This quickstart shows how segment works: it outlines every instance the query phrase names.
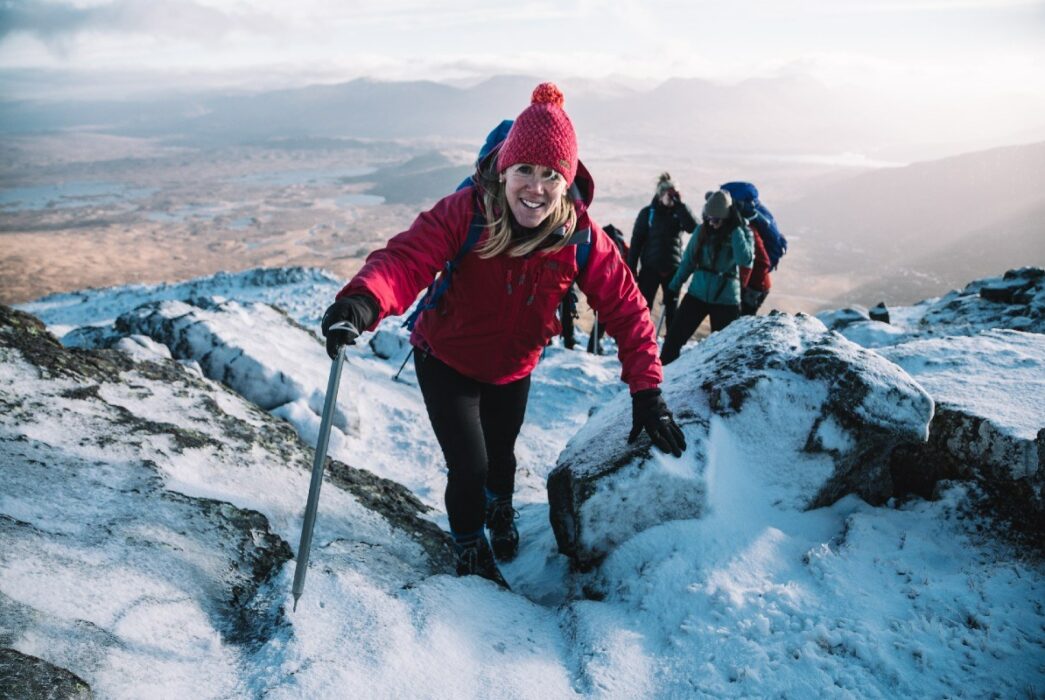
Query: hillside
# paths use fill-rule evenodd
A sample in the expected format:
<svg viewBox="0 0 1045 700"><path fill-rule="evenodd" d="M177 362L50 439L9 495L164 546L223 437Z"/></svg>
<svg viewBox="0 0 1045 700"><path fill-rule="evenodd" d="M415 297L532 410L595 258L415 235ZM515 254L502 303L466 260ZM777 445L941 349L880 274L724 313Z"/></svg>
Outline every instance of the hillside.
<svg viewBox="0 0 1045 700"><path fill-rule="evenodd" d="M479 578L450 576L442 497L446 473L411 368L392 378L407 349L406 331L391 317L352 349L344 371L305 593L294 611L289 588L329 360L312 329L340 281L318 270L297 268L220 275L173 285L140 285L53 296L0 311L0 680L27 695L234 697L555 697L822 696L911 697L969 695L1037 696L1044 691L1041 538L1045 497L1042 487L1045 271L1028 269L977 282L939 301L892 309L892 325L847 312L817 317L778 314L744 319L688 349L666 372L665 390L691 447L677 460L654 451L646 438L626 443L632 401L619 382L617 358L550 347L534 373L527 416L517 447L520 555L502 567L512 592ZM582 478L569 514L561 486Z"/></svg>
<svg viewBox="0 0 1045 700"><path fill-rule="evenodd" d="M891 303L908 303L958 287L968 279L1011 267L1040 264L1045 260L1045 224L1041 216L1045 206L1045 142L1000 148L896 168L878 169L825 185L799 199L772 206L799 253L784 262L795 267L787 273L799 279L804 275L849 275L856 282L839 300L873 303L882 298Z"/></svg>

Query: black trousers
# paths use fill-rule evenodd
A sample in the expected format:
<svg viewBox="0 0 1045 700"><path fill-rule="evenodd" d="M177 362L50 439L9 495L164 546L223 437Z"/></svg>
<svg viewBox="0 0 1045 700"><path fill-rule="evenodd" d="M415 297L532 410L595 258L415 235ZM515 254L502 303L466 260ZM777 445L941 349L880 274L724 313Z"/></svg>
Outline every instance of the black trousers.
<svg viewBox="0 0 1045 700"><path fill-rule="evenodd" d="M675 324L670 326L660 356L662 364L666 365L678 358L681 349L697 329L706 317L710 315L711 331L719 331L740 316L740 305L731 305L709 304L687 293L680 304Z"/></svg>
<svg viewBox="0 0 1045 700"><path fill-rule="evenodd" d="M741 315L757 315L759 309L768 295L768 291L761 291L748 287L744 287L741 292Z"/></svg>
<svg viewBox="0 0 1045 700"><path fill-rule="evenodd" d="M455 533L463 534L481 530L484 524L486 489L500 496L513 494L516 466L514 447L524 419L530 385L530 376L505 385L488 384L468 378L426 352L415 348L414 357L417 378L431 423L446 460L448 473L445 503L451 529Z"/></svg>
<svg viewBox="0 0 1045 700"><path fill-rule="evenodd" d="M561 332L565 348L572 350L576 343L575 338L575 318L577 314L577 309L578 299L576 285L572 285L560 303L559 313L562 331Z"/></svg>
<svg viewBox="0 0 1045 700"><path fill-rule="evenodd" d="M639 272L637 282L640 292L646 301L651 314L653 313L653 305L658 288L662 289L666 329L670 330L678 301L678 295L667 287L673 277L674 271L664 276L652 268L642 267Z"/></svg>

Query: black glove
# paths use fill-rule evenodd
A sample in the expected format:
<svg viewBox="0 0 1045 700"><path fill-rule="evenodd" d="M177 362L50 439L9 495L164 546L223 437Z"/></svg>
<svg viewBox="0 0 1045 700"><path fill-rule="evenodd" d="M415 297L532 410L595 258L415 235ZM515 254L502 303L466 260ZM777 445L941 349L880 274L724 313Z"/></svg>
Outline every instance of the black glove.
<svg viewBox="0 0 1045 700"><path fill-rule="evenodd" d="M351 295L337 300L328 308L324 314L321 325L322 332L326 340L326 348L328 356L335 359L340 346L353 344L361 331L369 327L378 316L377 304L370 297L363 295ZM331 329L331 327L345 322L350 326Z"/></svg>
<svg viewBox="0 0 1045 700"><path fill-rule="evenodd" d="M671 200L674 205L678 205L681 204L681 195L677 189L673 189L669 192Z"/></svg>
<svg viewBox="0 0 1045 700"><path fill-rule="evenodd" d="M675 422L671 413L664 401L659 388L641 390L632 395L633 401L633 425L628 438L629 443L634 441L645 428L655 446L665 453L670 453L677 457L681 456L686 447L684 434Z"/></svg>

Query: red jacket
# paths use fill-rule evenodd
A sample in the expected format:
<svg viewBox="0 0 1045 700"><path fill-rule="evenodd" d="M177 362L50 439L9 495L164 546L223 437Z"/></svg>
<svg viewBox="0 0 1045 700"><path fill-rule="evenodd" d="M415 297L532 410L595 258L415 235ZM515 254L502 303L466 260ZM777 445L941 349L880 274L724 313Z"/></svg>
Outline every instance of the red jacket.
<svg viewBox="0 0 1045 700"><path fill-rule="evenodd" d="M760 234L755 228L749 225L749 228L752 230L755 246L754 262L750 272L750 278L744 282L744 286L752 288L758 291L768 292L771 286L770 273L770 259Z"/></svg>
<svg viewBox="0 0 1045 700"><path fill-rule="evenodd" d="M587 190L585 201L577 201L578 230L591 229L591 249L585 268L579 275L574 244L554 253L539 252L523 257L498 256L482 260L474 249L463 258L438 306L421 314L411 337L411 344L427 351L462 374L485 383L506 384L531 374L548 340L561 331L555 311L575 278L601 322L618 344L623 379L633 392L659 386L663 378L654 329L645 302L612 239L588 217L587 206L594 188L582 164L577 175L579 188ZM421 213L408 230L393 237L384 248L371 253L364 266L336 296L365 293L375 298L380 308L378 321L386 316L403 314L449 260L454 258L464 242L477 198L474 188L463 189L439 201L431 210ZM479 243L488 237L484 230Z"/></svg>

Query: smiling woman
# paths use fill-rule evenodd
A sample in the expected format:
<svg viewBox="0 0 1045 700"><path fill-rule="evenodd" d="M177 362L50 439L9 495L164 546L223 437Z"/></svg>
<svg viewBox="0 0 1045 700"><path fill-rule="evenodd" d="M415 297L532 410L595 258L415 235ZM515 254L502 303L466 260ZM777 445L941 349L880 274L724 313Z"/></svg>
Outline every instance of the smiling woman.
<svg viewBox="0 0 1045 700"><path fill-rule="evenodd" d="M654 330L641 295L614 242L587 215L594 187L589 173L579 161L576 136L558 88L546 82L535 89L531 103L514 122L503 142L480 159L470 185L443 199L368 259L365 266L341 291L322 319L330 355L387 316L403 314L441 269L455 273L443 296L423 308L411 336L418 380L433 428L447 462L446 510L457 550L457 574L479 575L507 586L494 560L512 560L520 544L512 503L516 471L515 444L524 418L532 373L548 340L560 331L555 310L575 280L618 347L624 378L634 395L631 441L644 430L661 450L681 456L686 440L660 395L662 376ZM583 269L576 260L579 242L589 250ZM477 231L482 231L474 250L464 244ZM347 320L350 329L332 328Z"/></svg>
<svg viewBox="0 0 1045 700"><path fill-rule="evenodd" d="M545 246L552 253L569 245L577 222L576 208L568 190L577 175L577 146L573 125L563 109L564 98L561 92L548 82L534 90L533 103L514 123L497 155L480 164L478 177L489 222L490 237L477 248L480 257L487 258L506 252L514 256L525 255Z"/></svg>

